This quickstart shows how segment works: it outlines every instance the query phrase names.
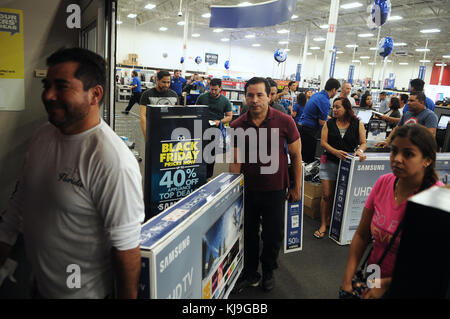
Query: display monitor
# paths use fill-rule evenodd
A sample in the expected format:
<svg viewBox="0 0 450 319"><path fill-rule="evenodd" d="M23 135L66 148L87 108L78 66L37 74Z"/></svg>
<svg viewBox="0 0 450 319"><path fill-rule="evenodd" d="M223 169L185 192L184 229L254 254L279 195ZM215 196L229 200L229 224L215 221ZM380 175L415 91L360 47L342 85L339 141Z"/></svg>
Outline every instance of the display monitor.
<svg viewBox="0 0 450 319"><path fill-rule="evenodd" d="M447 125L450 120L450 115L446 115L442 114L440 117L438 125L438 129L445 130L447 127Z"/></svg>
<svg viewBox="0 0 450 319"><path fill-rule="evenodd" d="M368 124L372 116L372 110L366 110L360 109L357 115L357 116L361 121L364 124Z"/></svg>

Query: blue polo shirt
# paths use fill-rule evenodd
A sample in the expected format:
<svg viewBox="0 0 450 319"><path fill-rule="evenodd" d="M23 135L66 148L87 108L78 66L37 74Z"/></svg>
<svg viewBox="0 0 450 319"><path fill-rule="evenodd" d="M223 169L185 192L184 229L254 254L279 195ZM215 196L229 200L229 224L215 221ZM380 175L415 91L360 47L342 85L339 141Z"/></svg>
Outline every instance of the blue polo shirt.
<svg viewBox="0 0 450 319"><path fill-rule="evenodd" d="M328 119L328 115L330 108L330 99L328 93L324 90L319 92L311 96L311 97L308 101L305 106L302 114L300 118L299 124L315 129L319 128L320 126L318 121L319 119L325 121Z"/></svg>
<svg viewBox="0 0 450 319"><path fill-rule="evenodd" d="M435 108L435 103L430 98L426 97L426 101L425 102L426 108L434 112ZM408 110L408 103L406 103L403 109L403 114L405 114Z"/></svg>
<svg viewBox="0 0 450 319"><path fill-rule="evenodd" d="M187 81L186 79L180 76L177 80L173 76L171 79L170 89L171 89L177 93L179 95L183 94L182 93L182 89L184 85Z"/></svg>
<svg viewBox="0 0 450 319"><path fill-rule="evenodd" d="M136 76L134 76L132 82L131 86L137 85L137 87L132 89L132 92L140 92L142 91L141 84L141 80Z"/></svg>

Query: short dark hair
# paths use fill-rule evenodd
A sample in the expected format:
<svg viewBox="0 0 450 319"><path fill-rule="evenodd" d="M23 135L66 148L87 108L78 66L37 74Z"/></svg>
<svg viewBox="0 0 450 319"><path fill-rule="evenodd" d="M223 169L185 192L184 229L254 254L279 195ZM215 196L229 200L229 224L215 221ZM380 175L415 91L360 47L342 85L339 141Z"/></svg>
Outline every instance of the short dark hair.
<svg viewBox="0 0 450 319"><path fill-rule="evenodd" d="M413 93L412 91L410 95L412 95L416 96L418 101L420 102L424 102L425 104L426 98L426 97L424 93L420 91L414 91Z"/></svg>
<svg viewBox="0 0 450 319"><path fill-rule="evenodd" d="M414 88L414 91L419 92L423 91L424 89L425 82L421 79L419 78L417 78L410 81L410 83L411 87Z"/></svg>
<svg viewBox="0 0 450 319"><path fill-rule="evenodd" d="M221 79L217 78L213 78L210 83L210 86L217 86L217 84L220 88L222 86L222 82Z"/></svg>
<svg viewBox="0 0 450 319"><path fill-rule="evenodd" d="M395 97L391 97L390 102L390 108L393 110L398 110L400 107L400 102L399 98Z"/></svg>
<svg viewBox="0 0 450 319"><path fill-rule="evenodd" d="M383 91L379 94L381 95L385 95L388 94L384 91Z"/></svg>
<svg viewBox="0 0 450 319"><path fill-rule="evenodd" d="M46 61L47 66L51 67L57 64L68 62L77 62L79 65L74 75L77 79L81 80L83 84L83 89L86 91L98 85L102 86L102 87L105 92L106 78L106 62L101 56L89 50L80 48L61 48L48 57ZM100 105L103 101L105 95L104 93L99 103Z"/></svg>
<svg viewBox="0 0 450 319"><path fill-rule="evenodd" d="M269 82L270 87L277 87L278 89L278 86L276 82L271 78L270 79L269 77L265 79Z"/></svg>
<svg viewBox="0 0 450 319"><path fill-rule="evenodd" d="M164 77L169 76L170 78L170 73L167 71L161 70L163 71L159 71L157 74L157 79L160 80Z"/></svg>
<svg viewBox="0 0 450 319"><path fill-rule="evenodd" d="M174 73L179 72L181 72L181 70L177 69L176 70L175 68Z"/></svg>
<svg viewBox="0 0 450 319"><path fill-rule="evenodd" d="M299 93L297 96L297 102L299 105L300 106L305 106L306 102L307 102L307 98L305 93Z"/></svg>
<svg viewBox="0 0 450 319"><path fill-rule="evenodd" d="M403 93L404 94L400 94L400 100L404 102L402 103L406 104L408 101L408 95Z"/></svg>
<svg viewBox="0 0 450 319"><path fill-rule="evenodd" d="M288 87L290 87L297 82L295 81L291 81L288 83Z"/></svg>
<svg viewBox="0 0 450 319"><path fill-rule="evenodd" d="M265 85L265 90L268 97L270 94L270 85L268 81L265 78L261 77L254 77L247 81L247 82L244 89L245 90L245 94L246 96L248 86L257 84L262 83L266 84Z"/></svg>
<svg viewBox="0 0 450 319"><path fill-rule="evenodd" d="M132 75L137 76L138 76L138 72L135 70L133 70L132 73Z"/></svg>
<svg viewBox="0 0 450 319"><path fill-rule="evenodd" d="M325 85L325 88L323 88L327 91L331 91L332 89L336 89L336 90L340 88L341 87L340 83L337 79L333 78L329 78L331 79L328 79Z"/></svg>

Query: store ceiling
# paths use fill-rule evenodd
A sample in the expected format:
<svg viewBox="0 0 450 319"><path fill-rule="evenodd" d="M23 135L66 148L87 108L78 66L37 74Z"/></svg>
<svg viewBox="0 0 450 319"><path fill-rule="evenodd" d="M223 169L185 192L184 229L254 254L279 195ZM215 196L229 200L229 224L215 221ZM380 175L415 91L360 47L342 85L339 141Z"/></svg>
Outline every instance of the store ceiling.
<svg viewBox="0 0 450 319"><path fill-rule="evenodd" d="M304 44L306 31L309 27L310 34L309 47L319 47L319 50L309 50L313 55L317 54L318 58L322 57L325 41L314 41L314 38L326 38L327 30L319 27L328 23L330 0L297 0L297 5L295 13L298 17L279 25L264 28L226 29L220 33L215 33L209 26L209 19L201 16L210 11L210 5L237 5L244 0L183 0L183 15L185 8L185 4L189 2L189 38L194 33L200 34L201 39L211 41L219 41L223 38L230 38L232 46L250 46L256 43L261 44L261 48L273 50L280 48L286 48L287 44L279 44L280 41L289 40L289 50L300 53ZM391 0L392 6L391 16L399 16L403 19L387 22L381 29L381 37L386 36L392 37L395 43L406 43L406 46L396 46L390 58L395 63L403 62L416 63L423 58L424 53L415 51L424 47L428 39L428 49L426 59L432 62L447 60L443 55L450 55L450 24L449 20L450 0ZM180 0L119 0L118 20L122 21L124 25L148 25L149 30L161 33L163 40L164 32L183 37L183 26L177 25L179 21L184 21L184 17L179 17ZM341 53L337 56L344 61L352 59L353 49L345 46L353 43L359 45L354 59L360 59L361 55L371 57L360 61L364 64L373 61L374 51L368 50L377 45L377 36L378 30L370 31L366 24L367 14L367 6L374 1L354 0L341 0L340 5L355 2L361 3L362 7L351 9L340 8L335 43ZM420 33L425 29L439 29L440 33ZM374 36L363 38L357 35L371 32ZM395 51L406 51L407 56L397 56ZM150 10L143 8L150 3L157 6ZM289 29L289 33L281 34L277 32L282 29ZM131 13L136 13L137 17L133 19L126 16ZM250 3L260 3L268 0L251 0ZM167 31L159 31L159 27L166 27ZM254 39L245 37L249 35L255 35Z"/></svg>

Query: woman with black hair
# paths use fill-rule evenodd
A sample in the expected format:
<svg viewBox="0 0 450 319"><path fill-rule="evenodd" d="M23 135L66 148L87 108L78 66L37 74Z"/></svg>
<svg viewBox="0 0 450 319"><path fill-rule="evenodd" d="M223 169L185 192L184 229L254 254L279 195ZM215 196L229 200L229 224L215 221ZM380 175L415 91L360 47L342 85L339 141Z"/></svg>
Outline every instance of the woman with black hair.
<svg viewBox="0 0 450 319"><path fill-rule="evenodd" d="M291 114L294 119L295 123L298 124L300 120L300 118L302 114L307 101L306 94L304 93L299 93L297 96L297 102L294 106L290 106L289 109Z"/></svg>
<svg viewBox="0 0 450 319"><path fill-rule="evenodd" d="M390 131L396 126L400 119L402 115L399 109L400 109L400 100L396 97L391 97L389 103L389 108L390 110L386 112L383 116L375 115L375 117L383 120L387 122L388 123L388 127L386 131L388 137Z"/></svg>
<svg viewBox="0 0 450 319"><path fill-rule="evenodd" d="M362 97L361 100L360 104L360 108L371 109L373 108L372 96L366 92Z"/></svg>
<svg viewBox="0 0 450 319"><path fill-rule="evenodd" d="M368 265L379 263L384 254L385 256L380 265L380 279L374 283L380 287L365 290L362 295L363 298L381 298L389 287L391 280L395 263L397 251L401 237L401 227L398 232L398 236L389 248L389 243L401 223L405 213L407 201L410 197L434 185L443 185L439 180L435 170L437 146L434 136L422 125L415 124L411 125L404 125L396 129L391 140L390 164L393 172L379 178L371 191L364 208L360 222L352 241L344 277L339 294L341 298L350 298L358 296L352 283L352 279L372 235L373 238L373 247L368 261Z"/></svg>
<svg viewBox="0 0 450 319"><path fill-rule="evenodd" d="M321 180L323 192L321 202L321 225L319 229L314 232L314 238L321 239L325 237L326 230L330 223L331 217L331 213L334 197L339 164L339 160L343 160L350 155L347 153L355 153L354 155L359 157L361 162L366 159L364 152L366 149L366 134L363 123L357 118L353 111L350 101L346 98L337 97L333 103L333 118L328 120L322 129L321 144L325 151L321 158L319 175Z"/></svg>

